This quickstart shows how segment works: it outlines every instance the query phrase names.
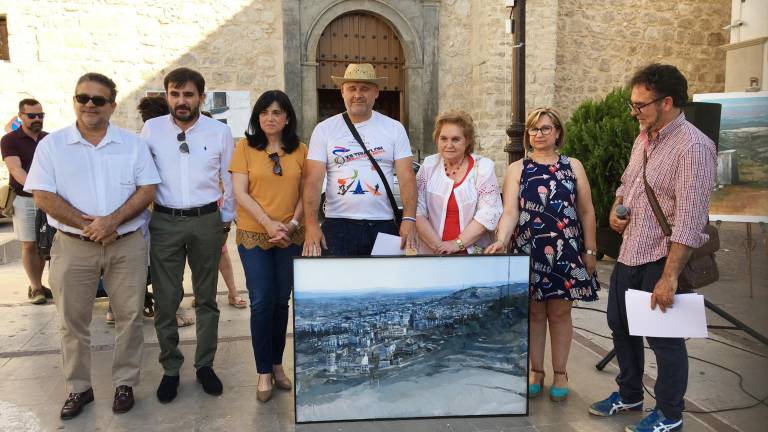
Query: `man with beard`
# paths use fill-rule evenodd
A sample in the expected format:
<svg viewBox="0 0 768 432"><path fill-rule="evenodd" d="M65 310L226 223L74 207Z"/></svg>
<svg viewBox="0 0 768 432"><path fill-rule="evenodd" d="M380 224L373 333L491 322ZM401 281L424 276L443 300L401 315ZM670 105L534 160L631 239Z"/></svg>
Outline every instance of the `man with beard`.
<svg viewBox="0 0 768 432"><path fill-rule="evenodd" d="M644 391L642 384L645 357L642 337L629 335L624 293L629 289L651 292L649 308L659 307L662 313L673 305L679 276L694 249L703 245L709 238L702 231L707 223L710 198L714 183L717 156L714 143L703 133L686 120L681 108L688 102L687 81L678 69L671 65L651 64L636 72L630 81L631 95L629 107L633 116L638 120L641 131L634 144L629 163L622 176L609 222L612 228L624 236L619 255L611 277L607 317L620 370L616 379L619 389L604 400L592 404L588 412L601 416L610 416L627 411L642 411ZM675 431L683 428L682 414L688 375L688 359L684 338L646 337L658 364L658 375L655 386L656 406L640 423L627 427L627 431ZM652 194L656 197L660 209L671 227L671 235L664 232L654 212ZM629 217L619 218L615 210L620 204L629 209Z"/></svg>
<svg viewBox="0 0 768 432"><path fill-rule="evenodd" d="M22 123L21 127L3 136L0 142L2 157L9 171L9 184L11 188L17 195L14 201L13 225L16 238L22 243L22 263L30 283L28 290L28 296L32 304L45 304L51 296L51 291L42 285L42 275L45 262L37 252L35 240L35 218L37 210L32 195L23 190L38 142L48 134L43 131L44 112L41 105L36 99L24 99L19 102L19 110L18 117Z"/></svg>
<svg viewBox="0 0 768 432"><path fill-rule="evenodd" d="M50 282L55 295L60 327L63 370L69 395L60 413L61 419L70 419L80 414L85 405L94 400L91 378L90 324L99 276L103 275L116 320L115 345L112 369L112 376L116 389L112 408L115 413L125 413L134 406L133 387L138 384L143 348L142 315L147 268L147 246L141 231L146 216L144 211L155 196L156 185L160 180L147 145L136 135L111 124L110 119L116 107L116 87L112 79L97 73L87 73L78 80L74 97L75 123L52 133L40 142L24 186L25 191L33 192L36 205L47 214L50 225L58 229L51 251Z"/></svg>
<svg viewBox="0 0 768 432"><path fill-rule="evenodd" d="M234 147L234 141L229 127L217 120L199 115L204 98L205 80L199 72L186 68L179 68L170 72L163 81L171 114L147 120L141 134L148 142L162 180L158 190L150 223L150 264L156 305L155 326L161 350L159 360L165 371L157 391L157 398L165 404L176 398L179 381L179 374L184 358L178 347L178 328L176 312L183 297L182 277L187 259L191 270L195 303L197 340L194 365L197 378L206 393L220 396L224 387L212 369L216 351L219 314L216 298L218 268L221 251L234 215L234 204L229 166ZM221 196L220 181L224 188L223 204L220 211L217 202Z"/></svg>

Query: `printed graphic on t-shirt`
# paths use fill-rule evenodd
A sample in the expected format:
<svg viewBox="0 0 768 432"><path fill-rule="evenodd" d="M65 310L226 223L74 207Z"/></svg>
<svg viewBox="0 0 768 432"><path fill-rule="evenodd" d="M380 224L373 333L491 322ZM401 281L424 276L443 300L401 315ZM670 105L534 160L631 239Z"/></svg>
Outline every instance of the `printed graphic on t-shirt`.
<svg viewBox="0 0 768 432"><path fill-rule="evenodd" d="M361 177L358 169L352 168L347 165L349 162L366 160L369 158L364 151L359 151L353 152L350 148L343 146L335 146L331 152L334 156L334 163L339 170L348 172L340 175L337 179L337 194L344 196L348 193L355 195L362 195L369 193L376 197L382 194L379 182L372 184L366 181ZM385 155L385 149L380 146L369 150L374 157ZM371 163L370 168L375 173L375 169ZM381 163L378 158L377 162Z"/></svg>

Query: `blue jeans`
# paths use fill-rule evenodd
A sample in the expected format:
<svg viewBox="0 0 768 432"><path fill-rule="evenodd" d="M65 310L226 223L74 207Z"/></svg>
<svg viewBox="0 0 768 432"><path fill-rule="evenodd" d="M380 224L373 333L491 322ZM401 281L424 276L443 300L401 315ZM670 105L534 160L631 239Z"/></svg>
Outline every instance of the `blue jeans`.
<svg viewBox="0 0 768 432"><path fill-rule="evenodd" d="M301 254L301 248L295 244L284 248L275 247L265 250L257 246L248 250L240 244L238 251L244 269L247 289L249 293L251 317L250 322L253 348L258 374L272 373L272 366L281 364L286 341L286 334L289 312L289 301L293 284L293 257Z"/></svg>
<svg viewBox="0 0 768 432"><path fill-rule="evenodd" d="M628 266L617 262L612 273L608 301L607 318L613 337L613 341L620 372L616 379L622 400L631 403L643 400L644 393L642 385L645 358L642 337L629 335L625 303L626 289L633 289L652 292L662 273L666 258L657 261L637 266ZM654 389L656 396L656 405L667 418L677 420L681 418L684 407L684 396L687 388L688 372L688 361L685 340L681 338L645 337L655 355L658 366L658 375Z"/></svg>
<svg viewBox="0 0 768 432"><path fill-rule="evenodd" d="M363 256L370 255L379 232L394 235L399 235L396 226L392 220L362 220L335 218L326 218L322 225L322 230L325 237L328 249L324 255L333 256Z"/></svg>

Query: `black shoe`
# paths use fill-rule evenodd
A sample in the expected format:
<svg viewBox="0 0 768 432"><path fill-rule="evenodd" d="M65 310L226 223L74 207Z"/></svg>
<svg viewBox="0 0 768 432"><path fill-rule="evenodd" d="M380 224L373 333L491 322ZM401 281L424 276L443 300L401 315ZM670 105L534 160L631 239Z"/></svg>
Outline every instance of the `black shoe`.
<svg viewBox="0 0 768 432"><path fill-rule="evenodd" d="M74 418L81 413L85 405L93 401L94 397L92 387L84 392L78 393L70 393L61 410L60 414L60 418L65 420Z"/></svg>
<svg viewBox="0 0 768 432"><path fill-rule="evenodd" d="M116 388L112 409L114 413L125 413L131 410L134 405L134 398L132 388L133 387L122 385Z"/></svg>
<svg viewBox="0 0 768 432"><path fill-rule="evenodd" d="M179 376L173 376L163 375L161 382L156 392L158 400L162 403L168 403L175 399L177 395L177 391L179 384Z"/></svg>
<svg viewBox="0 0 768 432"><path fill-rule="evenodd" d="M196 373L198 382L202 384L204 391L208 394L217 396L222 394L223 390L223 386L221 382L211 367L205 366L197 369Z"/></svg>
<svg viewBox="0 0 768 432"><path fill-rule="evenodd" d="M53 297L52 290L47 287L43 286L42 287L42 288L44 295L46 298L47 299L52 299Z"/></svg>

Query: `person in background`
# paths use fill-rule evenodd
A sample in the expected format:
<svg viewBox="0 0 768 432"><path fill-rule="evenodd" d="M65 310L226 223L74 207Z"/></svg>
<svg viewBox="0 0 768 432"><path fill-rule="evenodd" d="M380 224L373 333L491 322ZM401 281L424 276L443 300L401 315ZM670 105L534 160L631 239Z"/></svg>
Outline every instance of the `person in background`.
<svg viewBox="0 0 768 432"><path fill-rule="evenodd" d="M446 111L436 118L433 136L439 153L426 157L417 175L418 204L416 226L420 239L421 251L434 254L479 253L491 243L489 233L495 230L503 210L493 161L473 153L475 145L475 127L471 116L463 111Z"/></svg>
<svg viewBox="0 0 768 432"><path fill-rule="evenodd" d="M19 102L18 117L21 121L21 127L7 134L0 139L0 147L3 159L9 171L9 186L17 194L13 204L13 226L16 239L22 243L22 264L30 283L28 290L28 297L32 304L41 305L47 303L47 299L52 297L51 290L41 284L45 261L37 251L35 231L35 219L37 210L31 193L25 192L23 188L38 144L47 134L43 129L44 115L42 105L36 99L24 99Z"/></svg>
<svg viewBox="0 0 768 432"><path fill-rule="evenodd" d="M530 331L529 354L531 373L529 377L529 397L537 397L542 393L545 374L543 368L547 327L549 331L554 378L548 394L552 401L566 400L569 393L566 369L573 333L571 310L573 301L596 301L599 288L596 276L596 223L589 182L582 164L576 159L561 155L558 150L565 142L565 132L560 115L553 108L538 108L528 114L524 142L527 153L526 157L513 163L508 167L503 189L504 211L498 229L496 242L486 249L487 253L506 252L511 244L514 253L530 255L531 269L530 293L533 300L530 305Z"/></svg>
<svg viewBox="0 0 768 432"><path fill-rule="evenodd" d="M237 206L237 242L250 299L252 344L258 373L257 398L264 403L271 399L273 386L283 390L290 390L293 386L282 365L289 313L289 303L293 282L293 257L300 256L304 233L301 225L303 210L301 199L301 181L308 148L297 137L297 117L288 96L280 90L270 90L261 95L254 106L245 139L241 140L236 147L230 167Z"/></svg>

